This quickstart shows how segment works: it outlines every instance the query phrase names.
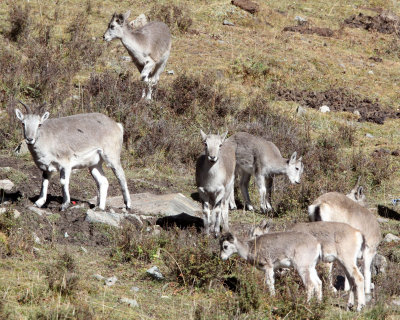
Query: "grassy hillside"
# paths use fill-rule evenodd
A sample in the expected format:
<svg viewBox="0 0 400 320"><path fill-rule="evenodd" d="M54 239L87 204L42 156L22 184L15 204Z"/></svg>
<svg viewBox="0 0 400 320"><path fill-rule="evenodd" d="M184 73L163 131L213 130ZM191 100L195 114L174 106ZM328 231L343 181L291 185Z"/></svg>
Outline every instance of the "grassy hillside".
<svg viewBox="0 0 400 320"><path fill-rule="evenodd" d="M194 163L202 148L199 130L238 132L245 131L268 138L279 147L283 156L288 157L295 151L303 156L305 169L301 185L293 187L286 178L278 177L274 181L273 204L274 229L280 230L294 222L307 220L306 207L320 194L330 191L348 192L360 175L371 209L378 215L386 215L376 207L380 205L399 211L390 201L400 197L400 118L398 85L400 74L400 9L396 1L267 1L255 0L259 12L251 14L223 0L173 1L104 1L100 0L14 1L0 1L0 179L11 179L23 196L17 203L1 204L8 211L0 217L0 319L288 319L396 319L400 313L390 302L400 295L400 247L394 244L382 244L379 250L388 260L387 272L373 277L376 289L371 303L359 314L345 311L346 294L335 295L326 291L323 304L306 304L301 283L294 273L277 278L277 297L270 298L260 273L237 259L225 264L218 257L218 242L191 231L162 231L159 236L143 228L128 226L118 230L84 222L85 209L76 208L62 214L58 211L61 192L56 178L48 191L53 197L48 207L52 215L39 217L27 209L40 191L40 173L29 156L17 157L12 151L24 137L13 111L20 100L55 117L85 112L101 112L124 124L125 146L122 159L131 192L181 192L187 196L196 192L194 181ZM163 72L153 102L140 100L143 85L134 64L123 58L128 55L119 41L104 43L102 37L113 12L124 12L129 9L133 18L144 12L152 20L163 20L170 26L173 36L171 55L165 70L174 70L173 75ZM95 186L86 170L71 177L71 197L82 204L96 195ZM230 213L232 229L241 235L265 217L259 212L245 212L240 209ZM157 264L167 279L162 283L148 278L144 271ZM381 224L382 232L400 235L399 218ZM108 287L91 276L97 273L106 277L117 276L119 280L115 286ZM109 195L119 195L118 184L108 168ZM134 308L118 301L122 297L136 299L140 307ZM258 192L251 182L251 197L258 208ZM331 113L320 113L317 108L328 104ZM306 114L298 115L295 111L299 105L305 108ZM18 219L11 214L14 207L22 214ZM41 244L34 243L33 231L41 240ZM234 26L222 25L228 19ZM139 287L139 292L129 290L133 286Z"/></svg>

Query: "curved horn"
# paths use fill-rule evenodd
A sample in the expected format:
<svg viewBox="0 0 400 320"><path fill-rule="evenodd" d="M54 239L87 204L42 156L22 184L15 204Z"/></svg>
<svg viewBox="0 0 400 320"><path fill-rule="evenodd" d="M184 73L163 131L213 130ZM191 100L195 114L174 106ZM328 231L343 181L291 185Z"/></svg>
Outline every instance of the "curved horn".
<svg viewBox="0 0 400 320"><path fill-rule="evenodd" d="M28 106L20 100L18 100L20 104L21 103L25 108L26 110L30 115L32 113L30 107Z"/></svg>

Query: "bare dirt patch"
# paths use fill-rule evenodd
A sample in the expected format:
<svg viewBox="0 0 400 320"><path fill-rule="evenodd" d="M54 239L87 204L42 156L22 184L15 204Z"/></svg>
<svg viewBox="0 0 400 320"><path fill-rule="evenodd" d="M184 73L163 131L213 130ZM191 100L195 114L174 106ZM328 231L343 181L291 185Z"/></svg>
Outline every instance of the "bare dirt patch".
<svg viewBox="0 0 400 320"><path fill-rule="evenodd" d="M284 28L283 31L288 32L297 32L303 34L316 34L320 36L326 37L330 37L334 36L335 32L332 30L328 28L320 27L315 27L311 26L309 22L304 22L304 23L294 26L289 26Z"/></svg>
<svg viewBox="0 0 400 320"><path fill-rule="evenodd" d="M380 103L367 98L360 97L342 88L333 88L320 92L316 92L304 90L281 88L276 88L275 92L279 98L288 101L295 101L303 105L311 108L318 109L323 105L327 105L333 111L345 111L350 112L359 111L360 115L359 121L362 122L366 121L379 124L383 124L386 118L400 118L400 113L388 110L384 110Z"/></svg>
<svg viewBox="0 0 400 320"><path fill-rule="evenodd" d="M253 2L249 0L232 0L231 3L236 6L244 10L250 12L248 13L254 14L259 11L258 4Z"/></svg>
<svg viewBox="0 0 400 320"><path fill-rule="evenodd" d="M400 35L400 17L389 11L381 11L378 15L374 16L365 15L362 13L357 14L359 15L354 15L344 20L344 24L349 27L354 28L360 28L364 29L368 31L373 31L386 34L395 34Z"/></svg>

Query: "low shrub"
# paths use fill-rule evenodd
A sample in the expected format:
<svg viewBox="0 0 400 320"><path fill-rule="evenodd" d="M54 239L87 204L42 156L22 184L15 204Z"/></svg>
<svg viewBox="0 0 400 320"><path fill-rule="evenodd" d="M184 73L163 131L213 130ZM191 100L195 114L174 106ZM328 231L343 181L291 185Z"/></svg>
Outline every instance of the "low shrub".
<svg viewBox="0 0 400 320"><path fill-rule="evenodd" d="M149 15L150 20L154 20L161 21L168 25L173 33L177 32L184 33L188 32L193 23L190 11L185 7L180 6L171 4L161 5L157 4L150 10Z"/></svg>
<svg viewBox="0 0 400 320"><path fill-rule="evenodd" d="M79 290L79 283L80 279L79 272L76 262L73 256L66 252L59 255L56 261L52 264L47 267L45 271L47 283L48 283L49 289L62 295L70 295Z"/></svg>

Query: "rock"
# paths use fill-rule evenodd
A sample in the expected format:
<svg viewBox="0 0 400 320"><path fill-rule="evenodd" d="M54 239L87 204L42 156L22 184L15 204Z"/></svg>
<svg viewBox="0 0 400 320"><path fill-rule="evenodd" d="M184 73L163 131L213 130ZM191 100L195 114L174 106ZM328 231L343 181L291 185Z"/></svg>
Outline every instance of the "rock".
<svg viewBox="0 0 400 320"><path fill-rule="evenodd" d="M373 75L375 73L371 70L369 70L368 73L369 75Z"/></svg>
<svg viewBox="0 0 400 320"><path fill-rule="evenodd" d="M389 221L389 219L380 217L379 218L378 216L377 221L381 223L385 223Z"/></svg>
<svg viewBox="0 0 400 320"><path fill-rule="evenodd" d="M167 73L169 75L174 75L174 70L168 70Z"/></svg>
<svg viewBox="0 0 400 320"><path fill-rule="evenodd" d="M159 270L157 266L154 266L152 267L146 271L147 273L148 274L154 278L154 279L159 280L163 280L164 278L164 277Z"/></svg>
<svg viewBox="0 0 400 320"><path fill-rule="evenodd" d="M368 133L365 135L367 138L374 138L374 136L372 134Z"/></svg>
<svg viewBox="0 0 400 320"><path fill-rule="evenodd" d="M325 113L330 112L330 108L328 106L324 105L320 107L319 110L321 113Z"/></svg>
<svg viewBox="0 0 400 320"><path fill-rule="evenodd" d="M14 187L14 183L10 180L6 179L2 180L0 180L0 191L1 189L7 192L11 191Z"/></svg>
<svg viewBox="0 0 400 320"><path fill-rule="evenodd" d="M235 24L230 21L225 19L223 22L223 25L231 26L235 26L233 25Z"/></svg>
<svg viewBox="0 0 400 320"><path fill-rule="evenodd" d="M95 211L91 209L88 209L85 221L95 223L101 223L116 227L119 227L120 225L121 220L122 216L121 214L106 212L107 211Z"/></svg>
<svg viewBox="0 0 400 320"><path fill-rule="evenodd" d="M34 231L32 234L32 238L33 237L35 243L37 244L41 244L41 240L40 239Z"/></svg>
<svg viewBox="0 0 400 320"><path fill-rule="evenodd" d="M64 237L64 238L68 238L69 236L67 232L65 232Z"/></svg>
<svg viewBox="0 0 400 320"><path fill-rule="evenodd" d="M386 257L380 254L376 254L372 262L372 275L376 275L380 273L385 273L387 265L387 261Z"/></svg>
<svg viewBox="0 0 400 320"><path fill-rule="evenodd" d="M81 245L80 249L83 253L87 253L89 251L87 249L82 246Z"/></svg>
<svg viewBox="0 0 400 320"><path fill-rule="evenodd" d="M106 286L112 286L117 282L118 278L115 276L105 279L104 283L105 283Z"/></svg>
<svg viewBox="0 0 400 320"><path fill-rule="evenodd" d="M354 110L353 114L354 114L359 117L361 116L360 112L358 110Z"/></svg>
<svg viewBox="0 0 400 320"><path fill-rule="evenodd" d="M25 141L26 140L22 140L18 146L14 149L14 153L19 156L22 156L29 153L29 150Z"/></svg>
<svg viewBox="0 0 400 320"><path fill-rule="evenodd" d="M143 13L129 23L134 29L140 28L147 24L148 22L148 20L146 16Z"/></svg>
<svg viewBox="0 0 400 320"><path fill-rule="evenodd" d="M200 204L186 197L182 193L177 193L161 195L156 195L149 193L141 193L139 194L131 194L131 207L132 211L137 212L143 218L142 214L147 216L151 215L156 216L160 215L165 216L176 215L184 212L190 215L195 216L200 215L202 211ZM108 206L116 208L124 207L122 196L117 196L115 197L108 197L106 202ZM94 204L97 202L95 198L88 201ZM103 212L96 215L104 214Z"/></svg>
<svg viewBox="0 0 400 320"><path fill-rule="evenodd" d="M218 40L216 41L220 44L224 44L226 42L222 40Z"/></svg>
<svg viewBox="0 0 400 320"><path fill-rule="evenodd" d="M298 116L302 116L306 114L307 112L307 110L301 106L300 105L296 108L296 112Z"/></svg>
<svg viewBox="0 0 400 320"><path fill-rule="evenodd" d="M400 156L400 151L398 150L394 150L396 151L392 151L391 155L394 156Z"/></svg>
<svg viewBox="0 0 400 320"><path fill-rule="evenodd" d="M400 297L399 297L392 299L392 304L396 306L400 306Z"/></svg>
<svg viewBox="0 0 400 320"><path fill-rule="evenodd" d="M74 95L73 94L72 99L76 100L80 100L80 96L78 95Z"/></svg>
<svg viewBox="0 0 400 320"><path fill-rule="evenodd" d="M136 300L134 299L125 298L121 298L118 300L122 303L125 303L129 305L129 306L133 308L138 307L139 307L139 306Z"/></svg>
<svg viewBox="0 0 400 320"><path fill-rule="evenodd" d="M130 56L122 56L121 59L123 61L129 62L133 60L132 59Z"/></svg>
<svg viewBox="0 0 400 320"><path fill-rule="evenodd" d="M135 292L139 292L140 289L138 287L134 286L132 287L131 287L130 291Z"/></svg>
<svg viewBox="0 0 400 320"><path fill-rule="evenodd" d="M253 2L249 0L232 0L231 3L232 4L252 14L254 14L259 11L258 6L258 4Z"/></svg>
<svg viewBox="0 0 400 320"><path fill-rule="evenodd" d="M300 25L307 23L307 19L300 16L296 16L295 19L296 22Z"/></svg>
<svg viewBox="0 0 400 320"><path fill-rule="evenodd" d="M14 211L13 212L13 214L15 219L19 218L21 214L18 210L9 208L6 208L2 207L4 208L0 208L0 214L2 214L10 210Z"/></svg>
<svg viewBox="0 0 400 320"><path fill-rule="evenodd" d="M28 207L29 210L39 215L40 216L47 215L51 215L52 213L52 212L45 209L42 209L35 206L32 206Z"/></svg>
<svg viewBox="0 0 400 320"><path fill-rule="evenodd" d="M398 242L400 241L400 237L397 236L390 233L389 233L384 237L384 241L387 243L394 242Z"/></svg>
<svg viewBox="0 0 400 320"><path fill-rule="evenodd" d="M105 279L105 277L104 277L99 274L93 274L92 277L100 281L104 281Z"/></svg>

